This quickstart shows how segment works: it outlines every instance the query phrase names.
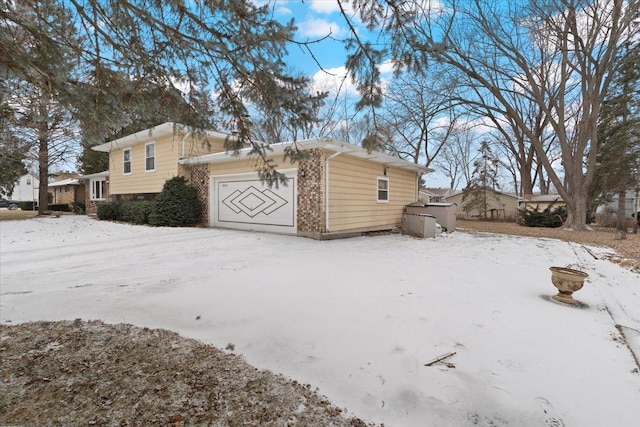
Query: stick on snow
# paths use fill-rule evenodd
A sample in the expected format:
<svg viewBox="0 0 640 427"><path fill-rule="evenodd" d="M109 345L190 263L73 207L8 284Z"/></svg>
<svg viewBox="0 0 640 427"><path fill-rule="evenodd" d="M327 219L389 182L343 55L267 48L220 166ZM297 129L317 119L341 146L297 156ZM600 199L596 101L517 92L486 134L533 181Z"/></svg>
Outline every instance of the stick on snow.
<svg viewBox="0 0 640 427"><path fill-rule="evenodd" d="M456 353L457 352L453 351L437 357L424 364L424 366L431 366L436 363L441 361L452 356L456 354Z"/></svg>

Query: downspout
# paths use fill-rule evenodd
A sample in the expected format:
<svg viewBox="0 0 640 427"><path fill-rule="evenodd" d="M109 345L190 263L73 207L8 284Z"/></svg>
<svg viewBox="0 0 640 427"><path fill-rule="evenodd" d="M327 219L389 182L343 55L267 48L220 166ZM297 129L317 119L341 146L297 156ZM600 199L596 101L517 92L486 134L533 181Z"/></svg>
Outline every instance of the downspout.
<svg viewBox="0 0 640 427"><path fill-rule="evenodd" d="M343 153L339 151L328 157L325 161L325 232L328 233L330 232L329 221L330 218L329 213L329 198L330 200L329 193L329 161Z"/></svg>
<svg viewBox="0 0 640 427"><path fill-rule="evenodd" d="M185 145L186 139L190 136L192 132L190 131L185 134L186 135L182 138L181 145L181 155L180 159L184 159L185 153Z"/></svg>

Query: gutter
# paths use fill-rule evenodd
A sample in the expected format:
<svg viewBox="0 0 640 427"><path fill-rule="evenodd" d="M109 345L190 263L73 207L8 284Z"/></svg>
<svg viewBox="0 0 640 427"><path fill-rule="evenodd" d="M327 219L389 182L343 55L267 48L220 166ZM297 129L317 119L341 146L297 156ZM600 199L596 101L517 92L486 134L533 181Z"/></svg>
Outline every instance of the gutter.
<svg viewBox="0 0 640 427"><path fill-rule="evenodd" d="M329 175L330 177L329 168L329 161L343 153L342 151L338 151L328 157L325 161L325 232L328 233L330 232L330 228L329 201L330 197L329 190Z"/></svg>

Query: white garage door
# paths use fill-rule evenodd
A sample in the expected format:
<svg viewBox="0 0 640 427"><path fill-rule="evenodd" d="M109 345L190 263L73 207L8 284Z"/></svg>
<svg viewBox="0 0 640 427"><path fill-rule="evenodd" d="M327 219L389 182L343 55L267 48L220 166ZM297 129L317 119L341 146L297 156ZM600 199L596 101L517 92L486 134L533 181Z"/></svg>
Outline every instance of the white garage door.
<svg viewBox="0 0 640 427"><path fill-rule="evenodd" d="M296 170L288 170L283 172L289 178L287 186L279 185L270 187L260 182L256 173L230 175L212 176L210 180L211 221L211 225L220 227L293 234L297 233L296 220L297 205L296 200Z"/></svg>

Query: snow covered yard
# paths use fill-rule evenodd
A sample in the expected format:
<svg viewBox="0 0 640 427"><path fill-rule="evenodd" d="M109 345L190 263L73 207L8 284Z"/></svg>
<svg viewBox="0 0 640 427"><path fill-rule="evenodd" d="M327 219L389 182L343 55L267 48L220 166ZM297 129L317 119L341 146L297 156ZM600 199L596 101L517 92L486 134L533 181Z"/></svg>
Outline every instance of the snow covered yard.
<svg viewBox="0 0 640 427"><path fill-rule="evenodd" d="M456 232L446 237L424 240L394 235L320 242L303 238L223 230L154 228L102 222L78 216L0 222L0 322L7 324L36 320L91 319L169 329L223 348L229 343L255 367L268 369L318 387L333 403L347 408L356 416L390 426L473 425L511 426L636 426L640 417L640 377L633 357L614 325L622 324L639 356L640 352L640 276L607 261L593 258L604 251L555 240ZM555 293L548 266L568 266L586 271L591 277L575 297L583 304L579 309L554 302L549 297ZM427 368L425 362L454 350L456 355Z"/></svg>

